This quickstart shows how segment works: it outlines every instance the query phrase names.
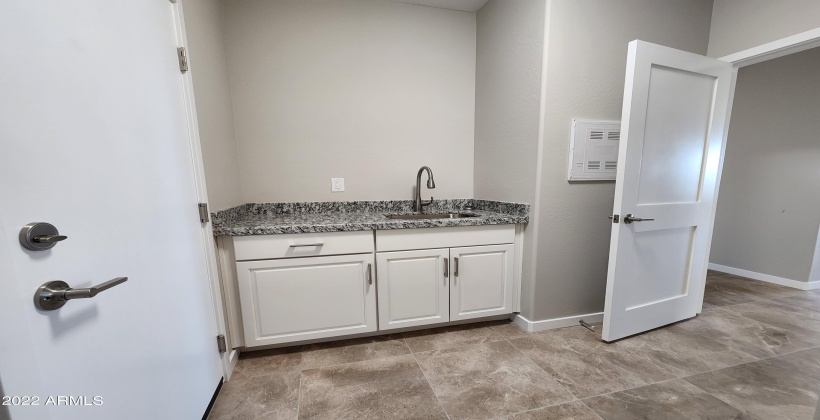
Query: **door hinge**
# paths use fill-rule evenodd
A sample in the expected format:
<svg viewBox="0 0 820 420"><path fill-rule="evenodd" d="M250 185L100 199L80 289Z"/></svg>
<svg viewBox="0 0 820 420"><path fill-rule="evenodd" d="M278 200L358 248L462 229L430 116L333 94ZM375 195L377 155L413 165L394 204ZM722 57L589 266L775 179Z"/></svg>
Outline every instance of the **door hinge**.
<svg viewBox="0 0 820 420"><path fill-rule="evenodd" d="M186 73L188 70L188 64L187 53L185 47L178 47L177 49L177 53L179 65L179 70L180 68L181 73Z"/></svg>
<svg viewBox="0 0 820 420"><path fill-rule="evenodd" d="M217 340L217 344L219 352L220 353L225 353L227 350L227 345L225 336L226 335L220 334L216 336Z"/></svg>
<svg viewBox="0 0 820 420"><path fill-rule="evenodd" d="M207 203L198 203L199 216L200 218L201 223L205 223L209 222L209 216L208 207Z"/></svg>

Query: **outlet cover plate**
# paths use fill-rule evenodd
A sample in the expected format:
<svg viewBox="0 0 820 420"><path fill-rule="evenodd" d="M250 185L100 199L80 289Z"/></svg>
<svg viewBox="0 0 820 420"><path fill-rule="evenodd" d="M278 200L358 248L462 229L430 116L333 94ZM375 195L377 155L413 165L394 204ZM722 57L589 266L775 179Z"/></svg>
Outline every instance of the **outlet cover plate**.
<svg viewBox="0 0 820 420"><path fill-rule="evenodd" d="M345 191L344 182L344 178L331 178L331 191L334 192L343 192Z"/></svg>

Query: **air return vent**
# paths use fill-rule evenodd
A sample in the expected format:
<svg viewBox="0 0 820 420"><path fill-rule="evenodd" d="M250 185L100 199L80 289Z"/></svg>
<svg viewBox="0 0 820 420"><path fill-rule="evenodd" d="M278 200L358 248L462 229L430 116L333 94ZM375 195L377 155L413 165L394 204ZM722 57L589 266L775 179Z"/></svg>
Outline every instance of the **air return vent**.
<svg viewBox="0 0 820 420"><path fill-rule="evenodd" d="M615 180L616 175L620 134L620 122L614 121L599 121L572 119L572 126L568 175L568 181Z"/></svg>

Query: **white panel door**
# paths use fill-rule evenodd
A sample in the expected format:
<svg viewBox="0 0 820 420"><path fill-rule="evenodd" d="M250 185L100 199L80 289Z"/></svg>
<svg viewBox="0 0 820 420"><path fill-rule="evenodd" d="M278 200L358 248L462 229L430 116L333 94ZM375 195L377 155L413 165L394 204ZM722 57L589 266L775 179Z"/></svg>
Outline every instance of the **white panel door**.
<svg viewBox="0 0 820 420"><path fill-rule="evenodd" d="M365 254L237 262L237 273L246 348L251 347L377 331L376 299L376 289L373 276L373 254Z"/></svg>
<svg viewBox="0 0 820 420"><path fill-rule="evenodd" d="M514 244L453 248L450 251L452 271L452 283L450 293L450 320L460 320L507 314L512 313L513 293L513 281L514 269L513 264Z"/></svg>
<svg viewBox="0 0 820 420"><path fill-rule="evenodd" d="M620 216L613 221L603 331L603 340L611 341L695 316L701 304L707 265L717 186L727 120L735 73L730 63L640 41L629 43L619 159L622 163L618 169L613 214Z"/></svg>
<svg viewBox="0 0 820 420"><path fill-rule="evenodd" d="M385 330L438 323L449 322L449 248L414 251L384 252L377 253L377 276L379 299L379 330Z"/></svg>
<svg viewBox="0 0 820 420"><path fill-rule="evenodd" d="M194 166L182 94L182 79L177 62L173 3L167 1L38 1L9 0L0 2L0 148L0 395L38 397L39 406L0 406L0 419L201 419L222 375L216 340L217 328L207 270L203 230L198 217ZM33 304L34 291L46 281L61 280L74 288L90 287L121 275L129 280L88 299L69 300L60 310L38 311ZM31 222L51 222L68 238L47 251L24 250L17 238L21 228ZM91 405L46 405L49 397L81 397ZM97 396L103 405L93 405Z"/></svg>

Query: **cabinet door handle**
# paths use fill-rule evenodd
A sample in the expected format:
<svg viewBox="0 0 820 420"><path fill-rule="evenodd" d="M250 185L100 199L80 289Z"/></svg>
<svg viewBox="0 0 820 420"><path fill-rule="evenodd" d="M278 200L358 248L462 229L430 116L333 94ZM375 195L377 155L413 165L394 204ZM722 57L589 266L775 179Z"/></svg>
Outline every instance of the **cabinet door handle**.
<svg viewBox="0 0 820 420"><path fill-rule="evenodd" d="M366 276L367 274L367 280L369 285L372 285L372 264L370 263L368 263L367 267L367 271Z"/></svg>
<svg viewBox="0 0 820 420"><path fill-rule="evenodd" d="M290 248L305 247L320 247L324 245L323 243L312 243L308 244L295 244L289 245Z"/></svg>
<svg viewBox="0 0 820 420"><path fill-rule="evenodd" d="M445 279L449 277L449 260L450 259L446 258L444 260L444 275Z"/></svg>
<svg viewBox="0 0 820 420"><path fill-rule="evenodd" d="M458 257L455 257L454 260L454 276L457 277L459 276L459 261Z"/></svg>

